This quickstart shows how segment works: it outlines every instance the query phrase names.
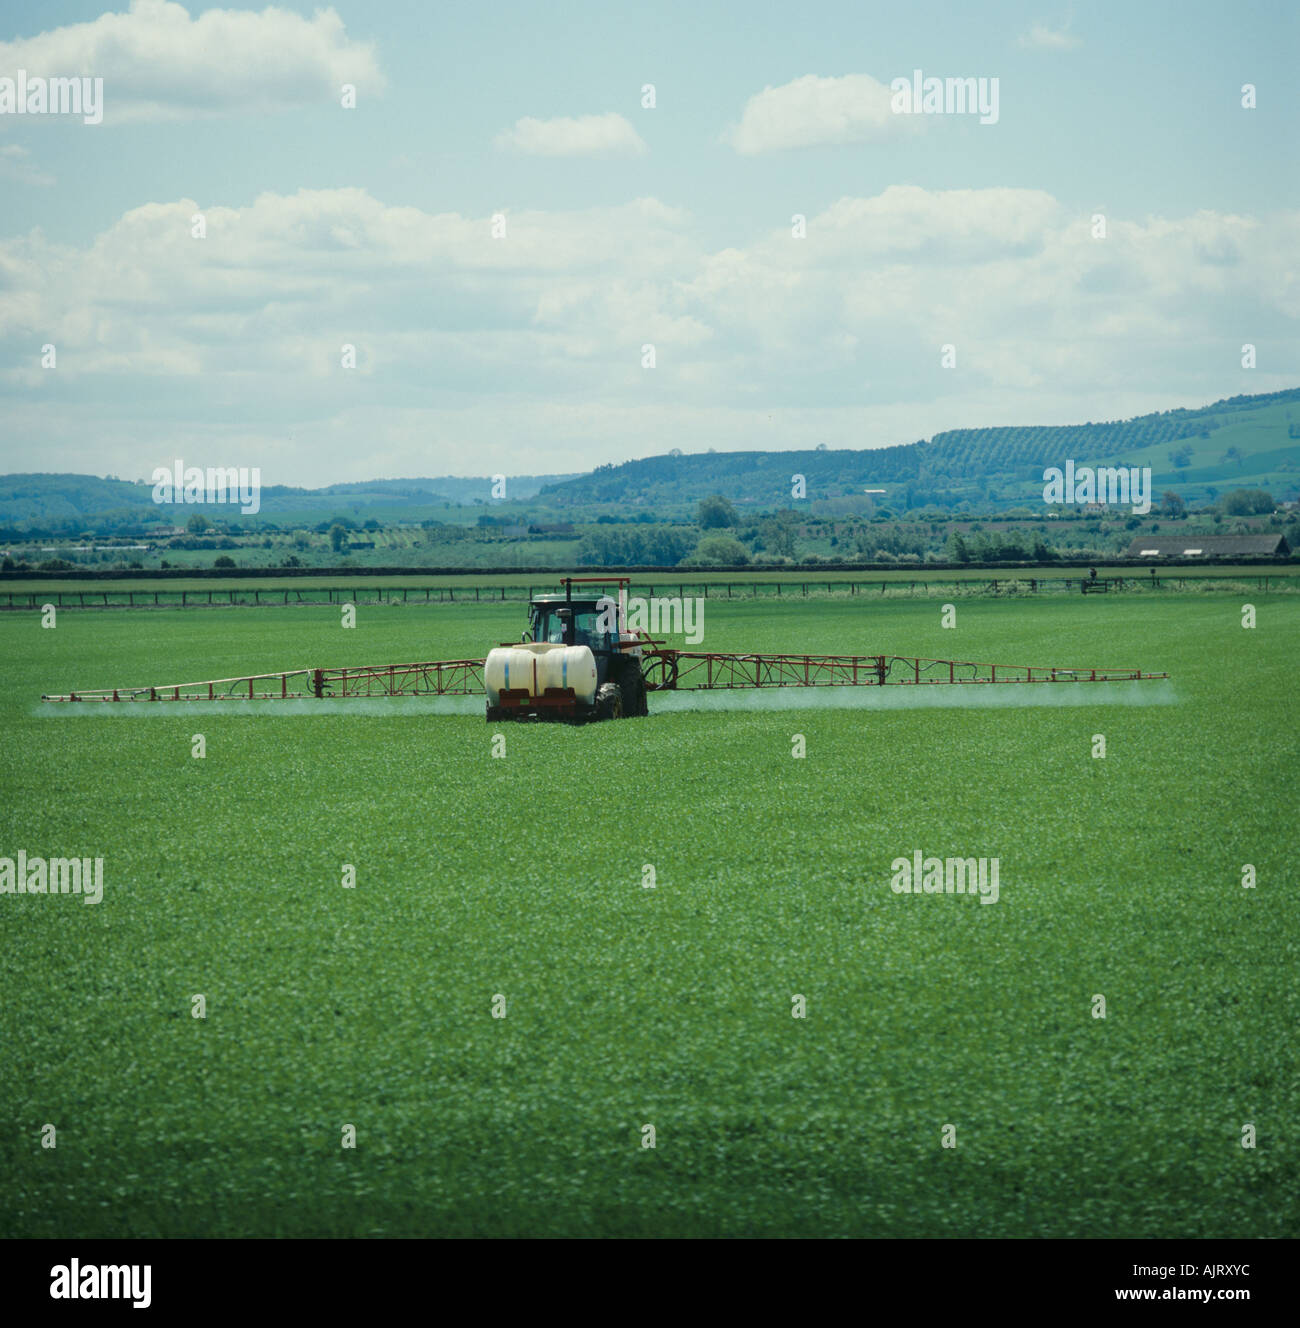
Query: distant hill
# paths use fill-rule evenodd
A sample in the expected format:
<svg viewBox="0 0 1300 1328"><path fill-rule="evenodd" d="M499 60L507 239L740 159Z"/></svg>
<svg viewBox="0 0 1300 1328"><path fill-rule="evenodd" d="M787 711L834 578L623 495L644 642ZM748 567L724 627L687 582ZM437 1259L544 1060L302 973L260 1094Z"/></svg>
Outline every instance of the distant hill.
<svg viewBox="0 0 1300 1328"><path fill-rule="evenodd" d="M488 499L493 479L486 477L448 477L380 480L331 485L318 490L291 489L278 487L264 490L266 494L298 494L313 497L320 495L377 495L405 497L425 502L430 495L465 504L472 503L476 499ZM579 477L573 474L560 475L512 475L507 478L507 494L511 500L520 500L534 497L544 486Z"/></svg>
<svg viewBox="0 0 1300 1328"><path fill-rule="evenodd" d="M0 527L56 529L90 523L105 528L182 522L195 512L254 524L260 519L280 523L314 524L338 514L358 521L372 517L383 522L427 519L434 510L490 498L492 481L490 477L445 477L376 480L332 485L317 489L272 485L262 486L258 517L244 517L228 505L188 504L182 509L154 504L151 484L76 474L34 473L0 475ZM567 475L526 475L507 478L507 496L514 501L531 499L543 486L570 479Z"/></svg>
<svg viewBox="0 0 1300 1328"><path fill-rule="evenodd" d="M529 508L571 518L633 508L672 516L693 511L700 498L716 492L755 512L789 505L792 475L803 474L812 513L852 513L872 505L863 490L883 489L874 504L899 512L923 507L992 510L1041 505L1044 468L1073 459L1077 465L1151 466L1155 501L1168 490L1193 503L1209 501L1226 488L1266 488L1278 500L1300 493L1300 387L1272 394L1234 397L1203 408L1173 410L1122 421L1065 426L1023 426L952 430L925 441L876 449L753 451L657 456L598 468L586 475L509 476L506 495L522 518ZM271 522L286 528L315 526L340 518L358 526L368 520L383 525L429 520L473 521L473 514L448 515L448 509L490 500L489 477L382 479L310 489L275 485L263 487L258 516L245 517L229 505L157 506L150 485L84 475L13 474L0 476L0 531L55 533L93 526L100 534L182 522L196 512L250 526Z"/></svg>
<svg viewBox="0 0 1300 1328"><path fill-rule="evenodd" d="M1211 499L1219 488L1248 486L1266 488L1280 498L1300 487L1300 388L1272 394L1236 397L1196 410L1178 409L1122 421L1066 426L1015 426L947 431L927 441L878 449L733 452L659 456L598 468L588 475L543 487L538 499L557 506L630 505L669 510L716 492L739 504L779 508L789 496L792 475L803 474L809 500L860 499L867 487L887 490L877 503L897 509L969 503L999 507L1042 502L1043 469L1072 459L1079 465L1119 464L1151 467L1156 496L1170 489L1188 501Z"/></svg>

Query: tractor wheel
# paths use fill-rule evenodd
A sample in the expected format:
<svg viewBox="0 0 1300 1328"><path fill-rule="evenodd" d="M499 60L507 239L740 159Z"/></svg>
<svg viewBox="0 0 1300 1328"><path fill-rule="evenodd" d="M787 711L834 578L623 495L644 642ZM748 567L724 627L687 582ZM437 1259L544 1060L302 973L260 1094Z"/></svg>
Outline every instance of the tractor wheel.
<svg viewBox="0 0 1300 1328"><path fill-rule="evenodd" d="M623 696L618 686L611 682L601 686L596 694L594 710L597 719L615 719L622 718L624 713Z"/></svg>
<svg viewBox="0 0 1300 1328"><path fill-rule="evenodd" d="M624 717L641 717L648 714L645 683L639 665L626 669L621 686L623 713Z"/></svg>

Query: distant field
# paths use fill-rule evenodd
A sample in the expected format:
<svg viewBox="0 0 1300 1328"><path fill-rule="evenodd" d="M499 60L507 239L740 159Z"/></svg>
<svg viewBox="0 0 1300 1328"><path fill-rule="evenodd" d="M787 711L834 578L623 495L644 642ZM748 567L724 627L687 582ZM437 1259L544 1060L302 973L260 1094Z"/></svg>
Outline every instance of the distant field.
<svg viewBox="0 0 1300 1328"><path fill-rule="evenodd" d="M1125 451L1111 460L1130 466L1150 466L1154 472L1153 485L1159 490L1172 486L1202 486L1212 484L1221 487L1275 486L1283 489L1294 485L1300 454L1300 446L1289 435L1295 407L1284 401L1241 410L1223 416L1221 424L1204 437L1193 436L1181 441L1193 449L1187 467L1175 469L1167 458L1172 446L1166 443ZM1225 454L1234 446L1242 454L1239 460L1225 459Z"/></svg>
<svg viewBox="0 0 1300 1328"><path fill-rule="evenodd" d="M1008 689L881 689L868 708L835 709L827 692L720 698L724 712L652 695L650 718L589 727L505 726L506 757L495 760L477 701L442 715L426 703L311 702L265 707L41 706L40 693L293 667L476 655L520 629L518 604L360 609L355 631L340 628L338 608L269 608L257 613L62 613L51 631L32 612L0 614L0 854L103 856L104 901L0 895L8 981L0 1013L0 1235L534 1235L1297 1236L1300 1001L1294 860L1300 762L1295 693L1300 607L1293 596L1253 595L1259 625L1246 631L1232 596L963 601L954 629L941 629L938 603L908 600L708 603L704 648L901 654L1169 671L1171 682L1024 694ZM894 894L890 862L913 852L999 857L1000 901Z"/></svg>
<svg viewBox="0 0 1300 1328"><path fill-rule="evenodd" d="M351 570L307 576L285 577L129 578L102 580L72 577L46 580L22 579L0 581L0 605L10 596L55 593L117 596L133 593L164 598L190 592L245 590L272 593L303 592L313 588L381 587L405 588L413 598L417 591L465 587L506 588L517 591L554 589L562 578L551 573L511 574L465 571L441 575L387 574ZM638 586L673 588L731 585L739 596L755 585L809 586L925 582L972 582L1075 579L1088 574L1088 563L1024 569L936 569L922 565L866 572L827 568L780 569L744 572L691 572L674 568L633 576L633 594ZM1286 578L1300 585L1300 561L1265 565L1157 567L1159 580L1243 580L1252 584L1264 576L1272 582ZM1099 577L1150 578L1148 567L1099 568ZM601 575L597 569L574 568L574 577Z"/></svg>

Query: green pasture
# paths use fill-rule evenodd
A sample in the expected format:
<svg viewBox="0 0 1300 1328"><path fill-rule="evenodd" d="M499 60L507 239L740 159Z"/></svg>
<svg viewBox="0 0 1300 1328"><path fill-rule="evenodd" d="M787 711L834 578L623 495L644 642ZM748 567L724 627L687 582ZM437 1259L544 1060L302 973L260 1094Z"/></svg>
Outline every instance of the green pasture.
<svg viewBox="0 0 1300 1328"><path fill-rule="evenodd" d="M368 1236L1296 1236L1299 1177L1296 674L1300 610L1294 596L1252 594L1256 627L1242 627L1243 598L1222 594L961 601L951 629L932 600L708 601L702 649L911 655L1169 672L1170 682L1033 689L885 689L848 708L826 691L711 698L652 696L650 718L586 727L485 725L477 703L317 702L181 706L42 706L41 692L184 681L279 669L475 656L521 629L519 604L362 606L350 631L336 607L88 612L0 613L0 856L102 857L103 900L0 893L6 975L0 1011L0 1234L8 1236L200 1235ZM894 893L890 864L923 854L999 859L1000 898Z"/></svg>

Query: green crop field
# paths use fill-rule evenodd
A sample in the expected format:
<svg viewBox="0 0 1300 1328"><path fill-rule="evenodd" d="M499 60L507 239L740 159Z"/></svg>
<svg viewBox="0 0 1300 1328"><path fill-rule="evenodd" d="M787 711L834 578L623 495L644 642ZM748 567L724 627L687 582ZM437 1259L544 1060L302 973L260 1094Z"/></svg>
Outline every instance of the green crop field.
<svg viewBox="0 0 1300 1328"><path fill-rule="evenodd" d="M103 897L0 895L6 975L0 1018L0 1235L525 1235L1296 1236L1300 1175L1296 679L1300 610L1294 596L1252 594L1258 625L1243 629L1240 596L1188 595L961 601L953 629L927 600L708 601L703 648L875 653L1168 671L1169 683L988 688L652 696L650 718L583 727L484 725L479 701L42 706L41 692L181 681L295 667L479 656L521 629L519 604L367 606L348 631L334 607L60 613L52 630L30 611L0 614L0 856L102 857ZM999 899L894 893L890 864L915 853L999 859Z"/></svg>

